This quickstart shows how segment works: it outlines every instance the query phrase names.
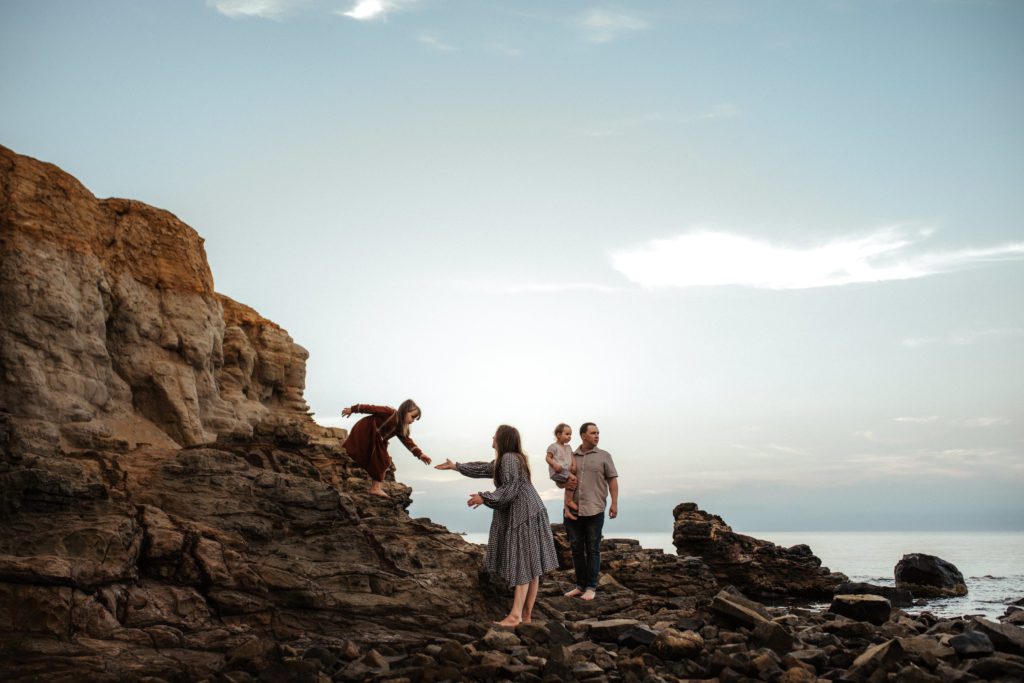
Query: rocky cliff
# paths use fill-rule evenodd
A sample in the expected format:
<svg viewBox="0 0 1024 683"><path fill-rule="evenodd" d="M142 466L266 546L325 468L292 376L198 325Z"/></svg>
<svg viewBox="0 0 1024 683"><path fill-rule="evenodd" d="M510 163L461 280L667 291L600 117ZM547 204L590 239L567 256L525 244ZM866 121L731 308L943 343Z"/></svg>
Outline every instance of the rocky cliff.
<svg viewBox="0 0 1024 683"><path fill-rule="evenodd" d="M63 447L78 448L144 443L185 446L212 441L219 435L250 436L258 428L274 429L288 423L315 430L303 397L306 353L285 331L248 308L216 293L200 235L171 214L136 201L96 198L75 179L54 166L0 148L0 378L0 408L10 414L12 435L21 449L44 453Z"/></svg>

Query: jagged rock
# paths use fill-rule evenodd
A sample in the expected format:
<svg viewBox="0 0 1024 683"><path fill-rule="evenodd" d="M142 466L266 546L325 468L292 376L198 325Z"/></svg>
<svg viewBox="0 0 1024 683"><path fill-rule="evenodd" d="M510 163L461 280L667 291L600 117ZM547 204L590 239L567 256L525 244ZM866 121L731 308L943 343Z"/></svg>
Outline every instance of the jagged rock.
<svg viewBox="0 0 1024 683"><path fill-rule="evenodd" d="M904 655L904 651L898 640L893 639L880 644L869 647L855 659L849 671L854 678L865 677L880 669L891 672L898 668Z"/></svg>
<svg viewBox="0 0 1024 683"><path fill-rule="evenodd" d="M626 632L641 624L635 619L612 619L608 620L590 621L581 622L588 628L588 635L590 639L596 642L617 642L619 638Z"/></svg>
<svg viewBox="0 0 1024 683"><path fill-rule="evenodd" d="M492 650L506 650L520 645L521 641L517 635L509 631L498 629L489 629L480 642L484 648Z"/></svg>
<svg viewBox="0 0 1024 683"><path fill-rule="evenodd" d="M724 590L716 595L709 606L711 611L729 621L753 628L770 620L750 604L745 604L741 596L736 596Z"/></svg>
<svg viewBox="0 0 1024 683"><path fill-rule="evenodd" d="M985 634L989 638L996 650L1017 655L1024 655L1024 628L1008 624L994 622L980 617L972 620L966 630Z"/></svg>
<svg viewBox="0 0 1024 683"><path fill-rule="evenodd" d="M911 591L904 589L887 586L880 586L863 582L844 582L835 587L834 591L835 595L877 595L886 598L893 607L911 607L914 603L914 597Z"/></svg>
<svg viewBox="0 0 1024 683"><path fill-rule="evenodd" d="M891 606L888 600L880 596L869 594L863 595L835 595L832 600L829 611L860 621L865 621L877 625L885 623L889 618L891 611Z"/></svg>
<svg viewBox="0 0 1024 683"><path fill-rule="evenodd" d="M692 631L685 631L681 632L672 628L665 628L658 634L651 646L651 651L664 659L672 660L691 659L697 656L703 651L705 644L703 639L699 634Z"/></svg>
<svg viewBox="0 0 1024 683"><path fill-rule="evenodd" d="M779 678L777 683L817 683L818 679L814 673L800 667L794 667L785 670Z"/></svg>
<svg viewBox="0 0 1024 683"><path fill-rule="evenodd" d="M794 638L784 627L775 622L764 622L757 625L750 634L750 640L755 646L768 648L778 655L782 656L790 652L794 646Z"/></svg>
<svg viewBox="0 0 1024 683"><path fill-rule="evenodd" d="M941 597L962 596L968 593L962 573L952 564L935 556L919 553L905 554L894 568L896 587L908 590L918 597Z"/></svg>
<svg viewBox="0 0 1024 683"><path fill-rule="evenodd" d="M948 640L949 647L953 649L958 656L964 658L971 658L991 655L995 650L994 645L988 635L981 631L967 631L967 632L954 636Z"/></svg>
<svg viewBox="0 0 1024 683"><path fill-rule="evenodd" d="M1002 653L996 653L991 656L971 661L965 668L966 672L985 680L990 680L1012 682L1018 682L1024 680L1024 658L1009 655Z"/></svg>
<svg viewBox="0 0 1024 683"><path fill-rule="evenodd" d="M634 647L642 645L647 646L651 644L657 639L659 632L642 624L638 624L621 634L617 639L617 644L621 647Z"/></svg>
<svg viewBox="0 0 1024 683"><path fill-rule="evenodd" d="M719 517L699 509L695 503L682 503L674 509L673 541L678 555L698 557L709 568L720 585L733 584L746 595L762 599L772 599L786 596L819 599L830 599L836 586L848 580L845 575L828 571L805 544L784 549L772 543L736 533Z"/></svg>

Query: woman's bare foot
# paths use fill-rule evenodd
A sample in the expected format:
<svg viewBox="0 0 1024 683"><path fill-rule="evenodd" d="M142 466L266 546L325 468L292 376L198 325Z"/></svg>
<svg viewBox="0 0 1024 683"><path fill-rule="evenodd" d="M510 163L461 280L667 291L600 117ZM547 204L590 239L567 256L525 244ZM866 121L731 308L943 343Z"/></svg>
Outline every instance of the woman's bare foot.
<svg viewBox="0 0 1024 683"><path fill-rule="evenodd" d="M514 627L522 623L523 619L519 617L515 617L510 615L501 620L501 621L494 622L497 626Z"/></svg>
<svg viewBox="0 0 1024 683"><path fill-rule="evenodd" d="M596 595L596 590L592 588L588 588L582 595L581 599L589 601L595 599Z"/></svg>
<svg viewBox="0 0 1024 683"><path fill-rule="evenodd" d="M564 594L564 597L573 598L581 595L584 593L578 588L574 588Z"/></svg>

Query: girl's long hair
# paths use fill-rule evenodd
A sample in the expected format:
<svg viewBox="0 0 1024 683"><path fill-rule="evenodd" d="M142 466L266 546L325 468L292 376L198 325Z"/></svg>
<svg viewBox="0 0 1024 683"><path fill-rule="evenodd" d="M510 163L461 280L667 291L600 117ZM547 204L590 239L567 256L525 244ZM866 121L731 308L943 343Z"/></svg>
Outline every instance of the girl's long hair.
<svg viewBox="0 0 1024 683"><path fill-rule="evenodd" d="M526 474L528 481L531 475L528 459L522 448L520 433L516 428L508 425L500 425L497 429L495 435L495 450L496 454L494 472L495 486L500 485L498 478L501 467L501 459L508 455L515 455Z"/></svg>
<svg viewBox="0 0 1024 683"><path fill-rule="evenodd" d="M405 437L409 437L409 425L406 424L406 418L408 414L414 411L417 413L416 420L419 420L422 416L422 412L417 404L411 399L407 399L401 403L397 411L398 429L398 433Z"/></svg>

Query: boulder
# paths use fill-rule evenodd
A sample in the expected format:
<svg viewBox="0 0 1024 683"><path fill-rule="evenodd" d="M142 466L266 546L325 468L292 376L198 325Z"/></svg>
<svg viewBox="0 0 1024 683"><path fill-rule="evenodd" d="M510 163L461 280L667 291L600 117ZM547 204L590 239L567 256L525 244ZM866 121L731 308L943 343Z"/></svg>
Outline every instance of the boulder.
<svg viewBox="0 0 1024 683"><path fill-rule="evenodd" d="M891 605L887 599L877 595L866 594L862 595L835 595L829 608L830 612L836 613L858 621L863 621L878 625L884 624L889 618L891 611Z"/></svg>
<svg viewBox="0 0 1024 683"><path fill-rule="evenodd" d="M968 591L962 573L952 564L935 556L919 553L905 554L894 568L896 588L909 590L917 597L953 597L966 595Z"/></svg>
<svg viewBox="0 0 1024 683"><path fill-rule="evenodd" d="M870 646L855 659L850 669L851 676L856 679L866 677L878 670L892 672L900 668L904 655L904 651L898 640L893 639L877 645Z"/></svg>
<svg viewBox="0 0 1024 683"><path fill-rule="evenodd" d="M657 656L668 660L693 659L701 653L705 644L703 638L697 633L690 631L681 632L673 628L666 628L659 633L650 648Z"/></svg>
<svg viewBox="0 0 1024 683"><path fill-rule="evenodd" d="M909 590L887 586L880 586L863 582L844 582L835 587L835 595L878 595L887 599L893 607L911 607L914 602L914 596Z"/></svg>
<svg viewBox="0 0 1024 683"><path fill-rule="evenodd" d="M988 636L983 632L979 631L968 631L948 639L948 646L954 650L957 656L966 659L991 655L995 650L992 642Z"/></svg>

